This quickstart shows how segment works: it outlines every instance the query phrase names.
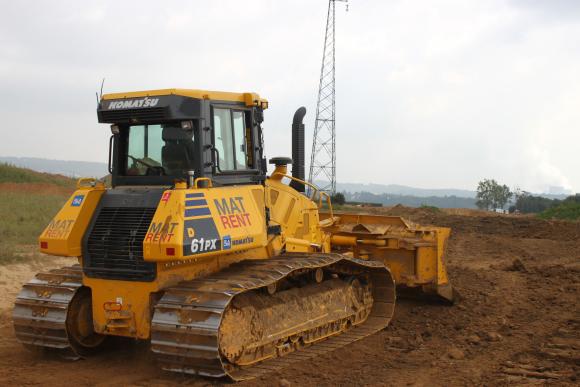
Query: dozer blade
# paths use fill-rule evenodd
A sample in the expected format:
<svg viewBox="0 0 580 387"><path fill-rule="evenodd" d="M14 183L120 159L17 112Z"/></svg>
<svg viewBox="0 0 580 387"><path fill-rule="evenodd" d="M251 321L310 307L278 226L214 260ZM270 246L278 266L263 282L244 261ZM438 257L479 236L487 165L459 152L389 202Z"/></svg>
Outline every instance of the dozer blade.
<svg viewBox="0 0 580 387"><path fill-rule="evenodd" d="M183 282L166 290L160 301L156 304L152 324L151 346L163 368L169 371L214 377L228 376L234 380L250 379L288 366L293 363L306 360L348 344L385 328L392 318L395 300L394 282L388 270L382 263L348 258L338 254L287 254L272 259L244 261L214 275Z"/></svg>
<svg viewBox="0 0 580 387"><path fill-rule="evenodd" d="M326 223L325 231L331 233L331 240L332 250L347 255L366 260L376 260L384 263L391 271L398 286L419 289L429 295L433 295L447 302L454 302L456 296L447 274L444 256L451 229L443 227L426 227L416 225L400 217L390 216L347 214L334 214L333 221ZM320 220L329 220L329 213L320 213Z"/></svg>

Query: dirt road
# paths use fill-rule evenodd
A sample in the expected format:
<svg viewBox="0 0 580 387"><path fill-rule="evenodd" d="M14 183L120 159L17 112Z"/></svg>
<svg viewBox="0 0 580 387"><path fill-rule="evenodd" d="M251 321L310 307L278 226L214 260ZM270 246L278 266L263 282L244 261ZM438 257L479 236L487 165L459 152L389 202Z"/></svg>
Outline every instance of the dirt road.
<svg viewBox="0 0 580 387"><path fill-rule="evenodd" d="M459 303L452 307L408 299L399 300L392 326L380 333L316 359L258 380L240 383L239 386L280 385L405 385L412 386L537 384L578 385L580 375L580 224L503 216L461 215L395 207L389 213L410 217L413 221L453 227L448 254L448 268L453 284L463 297ZM49 268L67 264L65 259L48 258L40 263L0 266L0 385L123 385L154 386L181 384L198 386L219 385L224 382L192 377L175 376L158 370L145 344L122 340L115 343L115 350L82 361L68 362L29 352L15 341L11 324L11 305L21 284L42 267Z"/></svg>

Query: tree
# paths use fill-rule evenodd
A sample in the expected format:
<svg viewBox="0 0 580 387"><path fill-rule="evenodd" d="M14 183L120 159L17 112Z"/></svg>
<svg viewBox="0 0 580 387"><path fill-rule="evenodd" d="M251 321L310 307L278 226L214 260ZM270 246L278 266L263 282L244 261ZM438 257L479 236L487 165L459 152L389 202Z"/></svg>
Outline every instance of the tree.
<svg viewBox="0 0 580 387"><path fill-rule="evenodd" d="M331 196L331 198L332 202L339 205L344 205L346 200L345 201L345 196L343 193L339 192L338 192Z"/></svg>
<svg viewBox="0 0 580 387"><path fill-rule="evenodd" d="M503 208L513 195L508 186L499 184L493 179L484 179L478 183L477 192L476 196L477 200L476 205L481 209L490 209Z"/></svg>
<svg viewBox="0 0 580 387"><path fill-rule="evenodd" d="M503 209L507 203L513 195L513 194L510 189L507 185L497 185L494 189L494 208L501 208Z"/></svg>
<svg viewBox="0 0 580 387"><path fill-rule="evenodd" d="M477 198L476 204L478 208L483 209L488 209L491 207L493 199L493 186L497 184L494 180L485 179L478 183L476 198Z"/></svg>
<svg viewBox="0 0 580 387"><path fill-rule="evenodd" d="M544 211L559 204L561 200L554 199L550 199L538 196L532 196L529 192L525 191L516 190L515 195L515 209L522 213L539 213Z"/></svg>

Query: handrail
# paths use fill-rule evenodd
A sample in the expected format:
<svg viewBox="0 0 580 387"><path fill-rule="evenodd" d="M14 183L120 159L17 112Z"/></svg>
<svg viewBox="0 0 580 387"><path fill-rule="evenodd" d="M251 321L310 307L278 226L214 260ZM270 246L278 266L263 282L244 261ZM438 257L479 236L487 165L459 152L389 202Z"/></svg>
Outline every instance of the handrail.
<svg viewBox="0 0 580 387"><path fill-rule="evenodd" d="M330 213L330 218L333 219L334 219L332 203L331 204L331 199L330 195L326 192L322 191L320 191L319 202L319 208L323 207L322 206L322 197L323 195L326 196L329 209Z"/></svg>
<svg viewBox="0 0 580 387"><path fill-rule="evenodd" d="M318 187L312 184L302 180L294 177L290 175L279 172L276 172L272 173L271 177L278 176L285 177L304 185L309 187L312 188L312 193L309 197L310 200L314 201L314 194L319 191Z"/></svg>
<svg viewBox="0 0 580 387"><path fill-rule="evenodd" d="M113 174L113 162L112 158L113 154L113 150L115 135L113 135L110 137L109 144L108 164L108 170L109 174Z"/></svg>
<svg viewBox="0 0 580 387"><path fill-rule="evenodd" d="M76 185L77 189L79 189L85 187L95 187L97 182L98 181L94 178L90 177L91 178L79 178L77 181Z"/></svg>
<svg viewBox="0 0 580 387"><path fill-rule="evenodd" d="M307 197L312 201L316 203L314 198L318 193L318 208L320 209L322 206L322 195L326 196L329 208L331 219L333 218L333 210L330 196L327 192L322 191L316 186L312 184L297 178L296 177L279 172L274 172L270 177L277 176L285 177L311 188L311 195Z"/></svg>

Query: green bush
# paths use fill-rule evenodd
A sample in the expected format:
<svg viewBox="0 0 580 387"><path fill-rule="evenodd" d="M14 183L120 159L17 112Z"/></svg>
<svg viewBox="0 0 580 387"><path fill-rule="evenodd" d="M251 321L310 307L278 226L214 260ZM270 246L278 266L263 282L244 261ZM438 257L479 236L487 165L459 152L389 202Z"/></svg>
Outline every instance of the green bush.
<svg viewBox="0 0 580 387"><path fill-rule="evenodd" d="M550 208L537 215L541 218L546 219L553 219L576 220L580 220L580 202L576 202L574 199L568 200L574 197L570 197L560 204L556 206Z"/></svg>
<svg viewBox="0 0 580 387"><path fill-rule="evenodd" d="M517 210L522 213L540 213L559 204L561 200L547 198L538 196L534 196L524 191L520 193L516 194L516 201L514 207L514 213L516 209Z"/></svg>
<svg viewBox="0 0 580 387"><path fill-rule="evenodd" d="M440 212L440 209L438 207L424 204L423 204L419 207L422 209L429 210L427 211L434 212Z"/></svg>

